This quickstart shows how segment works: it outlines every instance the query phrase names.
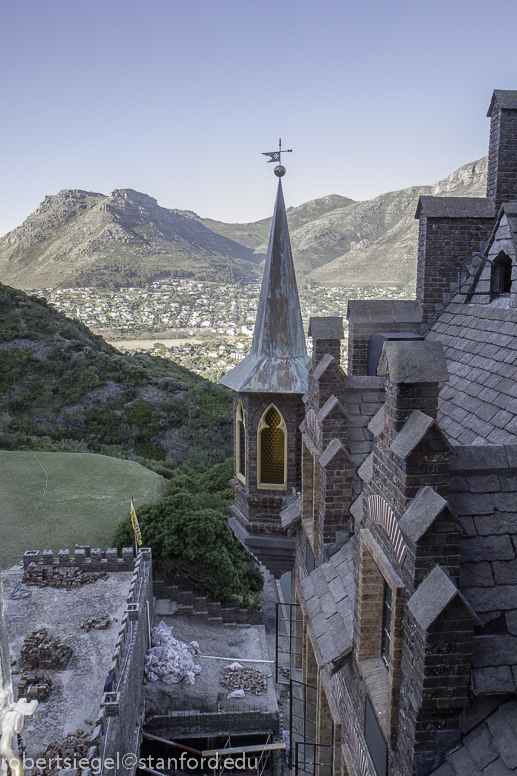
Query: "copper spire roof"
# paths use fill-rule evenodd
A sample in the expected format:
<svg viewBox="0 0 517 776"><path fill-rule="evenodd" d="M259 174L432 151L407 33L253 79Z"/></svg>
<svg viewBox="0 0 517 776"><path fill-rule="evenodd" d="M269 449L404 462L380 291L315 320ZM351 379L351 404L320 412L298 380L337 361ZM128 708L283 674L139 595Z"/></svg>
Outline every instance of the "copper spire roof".
<svg viewBox="0 0 517 776"><path fill-rule="evenodd" d="M307 354L285 208L281 183L279 179L278 189L260 295L252 345L250 354L227 374L219 381L236 392L306 393L308 382L307 365L309 358Z"/></svg>

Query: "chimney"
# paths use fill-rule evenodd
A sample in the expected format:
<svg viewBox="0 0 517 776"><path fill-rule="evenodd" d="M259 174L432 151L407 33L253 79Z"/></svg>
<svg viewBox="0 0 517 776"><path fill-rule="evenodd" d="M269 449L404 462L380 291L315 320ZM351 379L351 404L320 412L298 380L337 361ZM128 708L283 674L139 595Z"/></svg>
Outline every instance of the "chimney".
<svg viewBox="0 0 517 776"><path fill-rule="evenodd" d="M492 198L497 213L502 203L517 200L517 91L503 90L494 90L487 115L490 119L490 134L487 185L487 197Z"/></svg>

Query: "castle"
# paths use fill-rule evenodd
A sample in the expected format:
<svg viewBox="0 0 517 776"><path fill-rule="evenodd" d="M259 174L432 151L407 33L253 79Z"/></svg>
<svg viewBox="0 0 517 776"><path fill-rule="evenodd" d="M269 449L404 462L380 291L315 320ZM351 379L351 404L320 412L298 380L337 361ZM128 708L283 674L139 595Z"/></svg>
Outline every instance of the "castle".
<svg viewBox="0 0 517 776"><path fill-rule="evenodd" d="M281 184L277 198L251 354L220 381L234 390L235 467L232 527L237 536L277 577L291 571L288 659L291 673L291 762L297 772L354 776L498 775L515 773L517 762L517 91L494 91L488 113L491 128L486 198L421 197L418 205L419 233L416 301L355 301L348 304L349 337L347 370L340 363L341 318L311 318L309 333L313 343L312 360L306 354Z"/></svg>

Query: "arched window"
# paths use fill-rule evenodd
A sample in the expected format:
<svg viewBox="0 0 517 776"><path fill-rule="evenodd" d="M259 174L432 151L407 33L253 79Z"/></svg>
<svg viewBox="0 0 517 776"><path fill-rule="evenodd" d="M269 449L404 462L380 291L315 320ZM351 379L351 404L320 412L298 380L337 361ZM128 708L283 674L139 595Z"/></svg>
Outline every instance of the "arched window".
<svg viewBox="0 0 517 776"><path fill-rule="evenodd" d="M494 260L492 265L490 289L492 297L494 297L511 292L512 280L512 262L510 256L501 251Z"/></svg>
<svg viewBox="0 0 517 776"><path fill-rule="evenodd" d="M260 421L258 429L258 482L259 486L285 487L287 476L287 467L286 463L287 455L287 431L284 419L276 407L272 404L265 412Z"/></svg>
<svg viewBox="0 0 517 776"><path fill-rule="evenodd" d="M236 420L236 470L237 476L242 482L246 482L246 432L243 409L241 401L239 401L237 409Z"/></svg>

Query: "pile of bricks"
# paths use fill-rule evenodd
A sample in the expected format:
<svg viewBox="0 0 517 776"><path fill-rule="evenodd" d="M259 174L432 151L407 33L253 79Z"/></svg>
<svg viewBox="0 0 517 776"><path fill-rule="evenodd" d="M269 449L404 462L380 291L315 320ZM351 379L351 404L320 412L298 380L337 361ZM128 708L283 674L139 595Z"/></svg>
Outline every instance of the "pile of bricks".
<svg viewBox="0 0 517 776"><path fill-rule="evenodd" d="M48 587L79 587L85 584L93 583L100 579L107 579L107 573L103 572L84 572L78 567L55 566L30 563L24 572L23 581L29 586Z"/></svg>
<svg viewBox="0 0 517 776"><path fill-rule="evenodd" d="M103 630L107 629L110 623L110 619L104 616L99 616L93 617L81 623L80 628L88 632L93 629L99 630Z"/></svg>
<svg viewBox="0 0 517 776"><path fill-rule="evenodd" d="M49 743L41 756L48 764L46 768L38 769L37 773L46 776L56 776L62 768L73 767L74 761L77 762L83 758L90 759L97 754L97 747L92 746L89 734L78 728L75 732L67 734L61 741L54 740Z"/></svg>
<svg viewBox="0 0 517 776"><path fill-rule="evenodd" d="M18 697L44 702L48 700L52 686L52 681L48 678L34 674L22 674L21 681L18 685Z"/></svg>
<svg viewBox="0 0 517 776"><path fill-rule="evenodd" d="M257 695L264 694L267 690L267 676L259 670L245 667L229 667L225 668L225 673L223 678L220 682L221 685L231 690L241 689L246 693Z"/></svg>
<svg viewBox="0 0 517 776"><path fill-rule="evenodd" d="M73 653L72 648L65 644L59 642L51 637L46 628L41 628L27 636L21 649L19 662L20 666L34 669L38 668L43 669L64 669L68 664Z"/></svg>

